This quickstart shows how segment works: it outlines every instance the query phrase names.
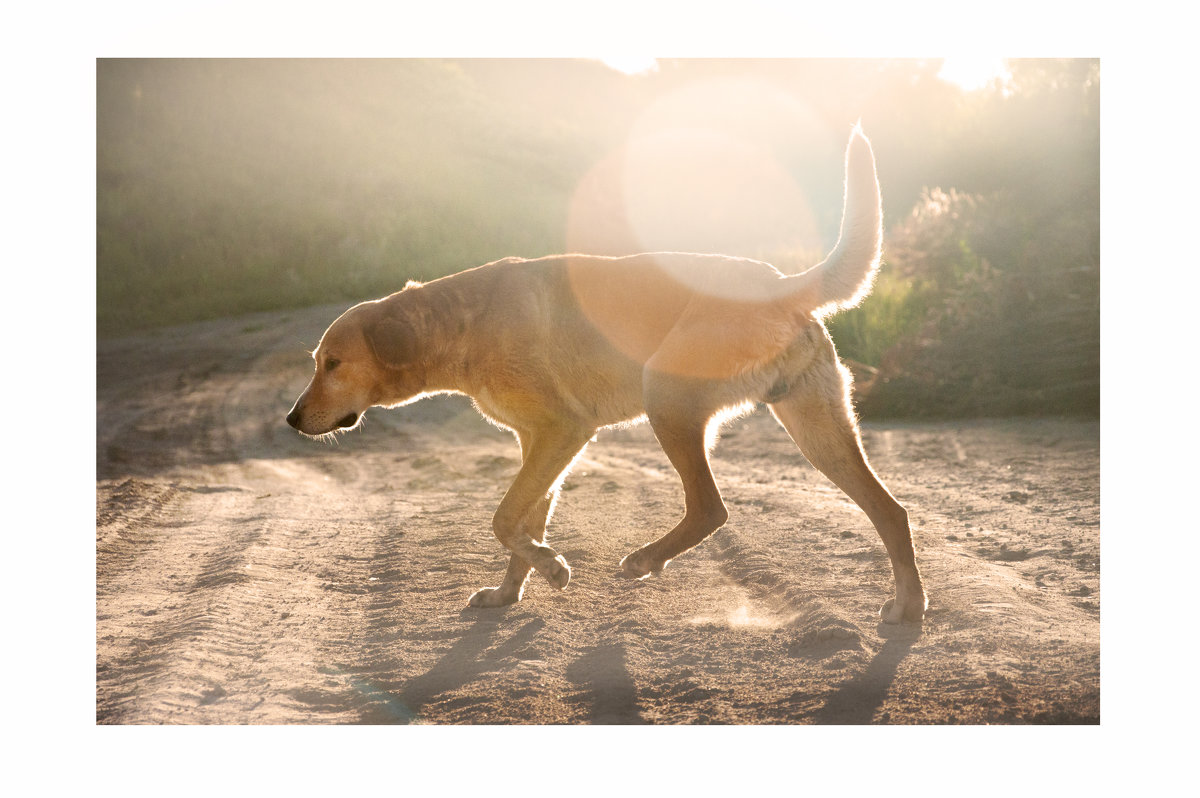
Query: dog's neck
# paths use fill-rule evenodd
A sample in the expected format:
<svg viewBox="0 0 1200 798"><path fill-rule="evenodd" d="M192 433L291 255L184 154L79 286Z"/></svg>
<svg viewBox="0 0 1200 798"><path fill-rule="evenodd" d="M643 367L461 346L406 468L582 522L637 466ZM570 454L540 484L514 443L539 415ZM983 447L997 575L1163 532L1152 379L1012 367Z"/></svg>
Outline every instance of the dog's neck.
<svg viewBox="0 0 1200 798"><path fill-rule="evenodd" d="M423 293L422 313L419 322L421 349L419 362L426 393L454 392L470 394L480 388L472 377L472 342L477 343L479 336L484 334L478 309L462 298L452 279L434 282L416 289Z"/></svg>

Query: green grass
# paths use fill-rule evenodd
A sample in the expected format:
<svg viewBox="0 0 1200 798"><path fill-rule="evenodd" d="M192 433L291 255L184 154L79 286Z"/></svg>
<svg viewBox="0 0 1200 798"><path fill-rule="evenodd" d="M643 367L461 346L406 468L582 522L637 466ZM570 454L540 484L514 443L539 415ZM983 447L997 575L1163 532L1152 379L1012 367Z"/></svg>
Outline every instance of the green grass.
<svg viewBox="0 0 1200 798"><path fill-rule="evenodd" d="M587 114L542 125L513 114L509 100L484 91L456 64L432 61L338 62L102 61L98 68L97 169L97 326L102 336L215 317L377 296L399 290L408 279L431 279L511 254L535 256L562 250L569 193L580 175L601 153L593 131L603 127ZM577 64L562 67L581 88L620 77Z"/></svg>
<svg viewBox="0 0 1200 798"><path fill-rule="evenodd" d="M827 319L826 324L841 356L877 367L888 350L902 340L917 333L928 314L933 301L933 287L913 279L897 276L890 272L886 261L870 295L858 307L837 314Z"/></svg>

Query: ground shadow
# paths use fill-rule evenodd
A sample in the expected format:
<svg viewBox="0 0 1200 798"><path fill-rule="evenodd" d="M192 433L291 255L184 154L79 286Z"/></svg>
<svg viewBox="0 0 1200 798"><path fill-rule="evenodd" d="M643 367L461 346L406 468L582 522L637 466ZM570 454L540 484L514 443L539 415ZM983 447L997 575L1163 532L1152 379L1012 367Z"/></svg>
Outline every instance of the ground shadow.
<svg viewBox="0 0 1200 798"><path fill-rule="evenodd" d="M581 687L583 691L571 701L585 705L588 724L641 724L645 723L638 706L636 686L626 667L624 647L619 643L612 642L597 646L589 650L570 665L565 674L572 683Z"/></svg>
<svg viewBox="0 0 1200 798"><path fill-rule="evenodd" d="M879 652L863 671L841 685L825 704L813 717L814 722L820 724L840 724L851 725L872 723L894 681L900 663L906 657L919 636L919 628L908 634L901 634L890 637Z"/></svg>
<svg viewBox="0 0 1200 798"><path fill-rule="evenodd" d="M370 724L400 724L411 723L419 719L423 708L441 694L456 690L474 681L494 667L497 661L516 653L530 643L545 624L541 618L531 619L499 645L494 645L496 633L505 625L503 614L489 613L478 618L428 671L406 682L398 689L380 689L376 684L375 689L364 691L364 684L358 684L359 691L376 693L370 707L359 722Z"/></svg>

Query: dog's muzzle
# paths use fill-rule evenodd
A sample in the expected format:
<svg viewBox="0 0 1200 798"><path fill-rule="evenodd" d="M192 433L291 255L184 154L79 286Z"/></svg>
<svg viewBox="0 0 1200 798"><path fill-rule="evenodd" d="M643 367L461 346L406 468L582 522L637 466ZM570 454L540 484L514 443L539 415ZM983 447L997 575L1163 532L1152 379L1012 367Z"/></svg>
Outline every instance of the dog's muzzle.
<svg viewBox="0 0 1200 798"><path fill-rule="evenodd" d="M334 429L344 429L353 427L358 422L359 414L355 413L350 413L337 421L335 425ZM287 415L285 419L288 425L293 428L301 431L301 411L297 408L293 408Z"/></svg>

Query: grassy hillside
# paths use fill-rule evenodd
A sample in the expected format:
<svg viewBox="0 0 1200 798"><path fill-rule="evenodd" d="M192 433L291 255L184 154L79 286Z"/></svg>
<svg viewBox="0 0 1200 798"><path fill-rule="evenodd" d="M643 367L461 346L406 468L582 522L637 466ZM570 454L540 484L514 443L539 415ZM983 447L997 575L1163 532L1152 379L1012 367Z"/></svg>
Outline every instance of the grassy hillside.
<svg viewBox="0 0 1200 798"><path fill-rule="evenodd" d="M440 275L511 253L544 254L562 249L565 202L574 182L598 152L597 128L582 105L547 120L538 114L558 99L543 96L525 110L454 62L382 61L103 61L98 71L98 326L103 334L210 316L323 302L393 290L407 278ZM574 84L600 90L620 77L597 64L568 64Z"/></svg>

